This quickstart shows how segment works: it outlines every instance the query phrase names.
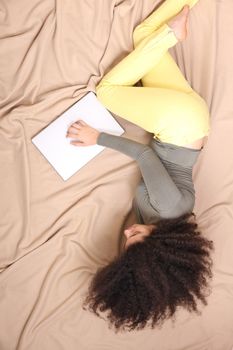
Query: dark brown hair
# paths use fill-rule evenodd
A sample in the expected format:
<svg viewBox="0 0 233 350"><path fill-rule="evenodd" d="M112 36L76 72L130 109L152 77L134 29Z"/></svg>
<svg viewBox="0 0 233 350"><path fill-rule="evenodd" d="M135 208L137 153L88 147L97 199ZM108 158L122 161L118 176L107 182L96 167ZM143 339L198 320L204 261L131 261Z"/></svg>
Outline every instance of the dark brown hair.
<svg viewBox="0 0 233 350"><path fill-rule="evenodd" d="M115 330L127 330L142 329L149 324L152 329L157 325L161 325L165 319L172 317L180 305L190 311L197 311L197 299L206 305L206 297L209 293L208 280L212 277L210 251L213 247L213 242L202 236L194 220L190 220L193 214L186 214L178 218L172 219L161 219L156 224L156 228L142 241L132 244L108 265L98 269L90 285L89 290L83 305L84 309L94 312L97 316L101 317L100 312L108 311L107 317L110 326L114 326Z"/></svg>

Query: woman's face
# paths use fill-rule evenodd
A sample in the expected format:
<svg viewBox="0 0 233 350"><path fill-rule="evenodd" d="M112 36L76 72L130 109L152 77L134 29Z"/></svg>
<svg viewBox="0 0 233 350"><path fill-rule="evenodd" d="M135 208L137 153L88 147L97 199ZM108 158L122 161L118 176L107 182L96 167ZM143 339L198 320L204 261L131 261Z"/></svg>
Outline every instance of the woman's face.
<svg viewBox="0 0 233 350"><path fill-rule="evenodd" d="M153 230L155 227L155 225L148 225L134 224L126 229L125 231L124 229L124 234L126 238L126 243L125 241L124 249L127 249L128 246L132 244L143 240L146 236L150 235Z"/></svg>

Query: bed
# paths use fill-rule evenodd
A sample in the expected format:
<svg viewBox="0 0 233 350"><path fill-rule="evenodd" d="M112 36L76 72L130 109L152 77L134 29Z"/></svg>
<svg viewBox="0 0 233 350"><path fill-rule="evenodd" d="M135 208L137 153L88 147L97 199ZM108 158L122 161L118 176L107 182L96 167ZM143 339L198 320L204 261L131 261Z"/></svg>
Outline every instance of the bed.
<svg viewBox="0 0 233 350"><path fill-rule="evenodd" d="M0 71L0 153L1 157L0 284L0 350L129 350L134 349L155 350L232 350L233 343L233 117L232 93L233 89L233 52L231 48L233 33L232 20L233 0L202 0L193 8L190 16L188 38L170 51L193 88L207 101L211 112L211 130L209 138L195 166L193 174L196 192L195 214L204 235L214 241L213 264L213 276L207 307L200 306L201 315L191 314L181 308L177 313L175 323L168 319L161 328L138 331L115 333L104 320L82 309L82 303L90 281L97 268L106 264L118 254L121 245L123 228L135 220L131 208L134 192L140 178L139 168L132 159L111 149L106 149L67 181L63 181L32 144L31 138L66 109L89 91L93 91L104 73L132 49L132 29L160 3L155 0L33 0L10 1L2 0L0 4L0 34L1 38ZM126 136L143 143L149 142L149 134L119 117L118 120L126 130Z"/></svg>

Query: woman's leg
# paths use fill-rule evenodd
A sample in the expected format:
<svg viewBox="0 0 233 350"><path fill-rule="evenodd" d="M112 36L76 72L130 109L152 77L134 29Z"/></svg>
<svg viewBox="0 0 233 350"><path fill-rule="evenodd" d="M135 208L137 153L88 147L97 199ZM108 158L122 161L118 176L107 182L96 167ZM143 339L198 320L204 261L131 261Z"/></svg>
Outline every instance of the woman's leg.
<svg viewBox="0 0 233 350"><path fill-rule="evenodd" d="M162 59L141 79L143 86L152 87L160 87L172 89L189 93L194 92L185 78L174 60L168 51L164 55ZM181 0L173 1L167 0L145 20L139 25L135 29L133 35L134 43L134 47L137 47L141 41L156 30L159 23L163 23L165 19L166 19L177 13L184 4L188 4L193 6L198 0L193 1L187 0Z"/></svg>
<svg viewBox="0 0 233 350"><path fill-rule="evenodd" d="M143 86L152 87L160 87L167 88L178 91L181 91L185 93L192 94L194 98L198 101L200 97L191 87L188 82L183 75L178 66L169 52L166 52L163 57L157 65L153 67L151 71L146 74L141 80ZM156 11L148 18L137 27L135 29L133 37L134 37L134 47L136 47L140 41L144 38L150 33L156 30L158 24L163 22L164 17L168 18L171 11L168 7L170 1L165 1L162 7L158 10ZM185 145L187 147L200 149L203 144L203 138L200 138L189 144ZM182 1L178 1L174 6L179 6ZM160 9L162 10L159 14ZM194 5L194 2L191 3ZM171 23L170 21L167 23Z"/></svg>
<svg viewBox="0 0 233 350"><path fill-rule="evenodd" d="M141 23L134 29L133 38L135 46L136 46L146 37L165 23L166 23L173 17L180 12L185 5L189 5L190 9L200 0L165 0L154 12Z"/></svg>
<svg viewBox="0 0 233 350"><path fill-rule="evenodd" d="M169 89L179 91L188 94L192 94L196 96L197 94L191 87L180 70L178 66L169 52L166 52L163 57L158 64L151 69L141 80L143 86L148 87L157 87Z"/></svg>
<svg viewBox="0 0 233 350"><path fill-rule="evenodd" d="M97 87L97 91L101 96L100 92L104 86L105 90L108 87L132 86L137 82L151 70L161 59L170 47L174 46L178 41L174 33L170 27L166 23L158 29L142 40L140 44L130 53L107 73L100 82Z"/></svg>
<svg viewBox="0 0 233 350"><path fill-rule="evenodd" d="M208 110L204 101L197 94L197 97L189 93L162 87L133 87L134 84L154 68L160 61L169 48L175 45L178 41L173 32L168 25L164 25L148 36L127 56L110 71L101 81L96 90L99 100L112 112L156 135L161 141L180 145L184 145L204 136L208 130ZM171 75L170 80L174 79Z"/></svg>

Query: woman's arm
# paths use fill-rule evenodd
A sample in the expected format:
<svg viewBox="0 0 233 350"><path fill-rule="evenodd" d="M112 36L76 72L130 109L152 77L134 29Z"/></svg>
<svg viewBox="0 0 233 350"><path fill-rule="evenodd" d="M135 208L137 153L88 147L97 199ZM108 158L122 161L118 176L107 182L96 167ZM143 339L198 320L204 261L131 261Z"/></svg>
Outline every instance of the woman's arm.
<svg viewBox="0 0 233 350"><path fill-rule="evenodd" d="M173 212L176 206L182 201L183 195L182 191L177 186L171 177L158 156L154 150L148 146L126 138L112 135L105 133L100 133L97 140L98 144L114 149L130 157L136 161L140 169L148 194L151 206L157 210L161 214L169 214L170 210Z"/></svg>
<svg viewBox="0 0 233 350"><path fill-rule="evenodd" d="M68 136L74 138L78 138L79 141L72 141L71 144L78 146L84 146L97 144L114 149L128 156L137 161L145 184L147 189L150 202L152 207L156 209L163 216L175 215L179 216L188 211L192 211L194 203L194 198L193 194L178 187L166 169L155 151L148 146L126 138L105 133L99 132L82 121L79 121L71 126L68 133Z"/></svg>

